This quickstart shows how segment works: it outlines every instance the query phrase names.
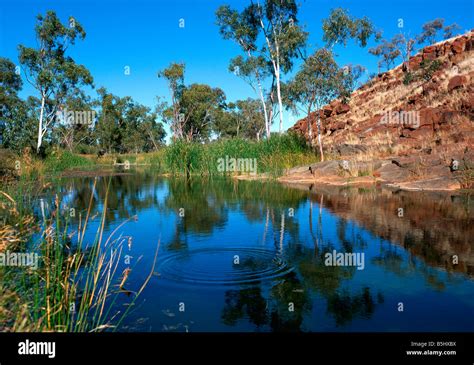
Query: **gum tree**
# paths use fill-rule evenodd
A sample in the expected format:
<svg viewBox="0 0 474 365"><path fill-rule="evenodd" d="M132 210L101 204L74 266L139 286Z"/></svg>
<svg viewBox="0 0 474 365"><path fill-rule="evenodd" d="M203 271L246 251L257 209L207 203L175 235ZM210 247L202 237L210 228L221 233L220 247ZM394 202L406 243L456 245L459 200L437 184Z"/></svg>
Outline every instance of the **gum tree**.
<svg viewBox="0 0 474 365"><path fill-rule="evenodd" d="M93 80L88 70L82 65L78 65L71 57L66 55L67 48L74 44L77 38L84 39L86 34L83 28L74 18L70 16L68 25L63 25L54 11L48 11L45 16L38 15L35 29L38 48L31 48L19 45L19 57L20 63L23 67L26 79L38 92L40 101L36 150L39 154L44 138L53 124L56 111L66 97L75 93L80 85L92 85Z"/></svg>
<svg viewBox="0 0 474 365"><path fill-rule="evenodd" d="M438 32L443 28L444 21L445 20L441 18L437 18L433 20L425 23L422 27L422 32L418 37L418 43L421 44L426 43L431 44L435 43Z"/></svg>
<svg viewBox="0 0 474 365"><path fill-rule="evenodd" d="M437 18L433 20L425 23L422 27L422 33L418 36L417 40L420 45L425 43L429 45L434 43L437 41L439 32L443 30L443 39L447 39L452 37L461 29L459 25L455 23L445 26L445 20L442 18Z"/></svg>
<svg viewBox="0 0 474 365"><path fill-rule="evenodd" d="M396 43L396 39L389 40L383 39L380 44L375 47L369 49L369 53L373 55L381 58L378 63L379 73L380 71L380 66L384 64L388 72L391 67L395 61L401 54L399 48L399 44Z"/></svg>
<svg viewBox="0 0 474 365"><path fill-rule="evenodd" d="M183 89L179 104L181 108L182 118L181 126L183 135L188 142L193 141L203 141L208 138L215 124L216 117L219 111L225 108L225 103L226 97L223 91L219 88L214 88L205 84L193 84Z"/></svg>
<svg viewBox="0 0 474 365"><path fill-rule="evenodd" d="M232 59L229 66L229 70L245 81L258 94L262 107L265 123L266 138L270 138L270 126L271 116L270 114L273 109L272 104L268 109L265 97L265 91L263 86L263 82L268 76L267 66L264 58L258 52L256 44L259 29L255 26L256 22L254 8L249 6L240 13L227 5L223 5L217 9L216 13L217 23L219 27L219 31L223 38L227 40L232 40L239 45L245 56L240 55Z"/></svg>
<svg viewBox="0 0 474 365"><path fill-rule="evenodd" d="M260 140L261 137L265 130L265 123L262 114L262 109L260 101L257 99L248 98L243 100L238 100L234 102L227 103L225 110L223 109L219 109L215 119L213 131L218 138L235 137L244 137L244 138Z"/></svg>
<svg viewBox="0 0 474 365"><path fill-rule="evenodd" d="M310 119L311 113L316 110L318 142L322 162L324 159L324 155L322 145L320 113L321 108L332 100L339 96L344 88L343 79L343 74L334 59L333 53L325 47L318 50L306 59L295 76L285 87L285 93L287 97L287 105L295 111L299 110L307 114L308 133L311 146L313 146L313 136L312 125Z"/></svg>
<svg viewBox="0 0 474 365"><path fill-rule="evenodd" d="M260 56L256 57L253 56L245 59L241 56L236 56L231 62L228 69L234 72L242 79L249 84L256 93L258 93L262 112L264 118L266 138L270 138L270 130L273 111L273 106L272 99L269 97L269 104L267 107L267 102L264 95L264 91L261 80L268 76L266 65L264 58Z"/></svg>
<svg viewBox="0 0 474 365"><path fill-rule="evenodd" d="M356 18L350 15L346 9L340 8L336 8L331 10L329 17L323 20L323 40L326 44L326 46L332 49L337 44L347 45L348 40L352 39L356 41L360 47L366 47L367 42L374 34L377 41L380 37L380 32L376 31L374 26L368 17Z"/></svg>
<svg viewBox="0 0 474 365"><path fill-rule="evenodd" d="M183 121L181 117L180 106L179 102L184 88L184 80L185 64L181 63L172 63L165 69L158 72L158 77L163 78L167 81L171 99L171 108L166 108L164 111L164 118L168 120L173 134L173 138L177 139L181 139L184 137L183 130Z"/></svg>
<svg viewBox="0 0 474 365"><path fill-rule="evenodd" d="M283 74L289 72L292 68L294 59L301 56L301 50L305 45L308 34L302 30L298 23L297 18L298 6L295 0L265 0L263 6L259 2L250 4L250 8L253 13L252 19L253 25L259 27L266 44L262 47L262 52L267 58L275 80L279 114L279 132L283 133L283 105L281 89L281 79Z"/></svg>
<svg viewBox="0 0 474 365"><path fill-rule="evenodd" d="M409 68L409 61L411 54L415 51L415 47L416 39L411 37L403 33L399 33L394 36L391 41L395 46L398 50L407 69Z"/></svg>
<svg viewBox="0 0 474 365"><path fill-rule="evenodd" d="M25 102L19 98L18 93L22 87L22 82L21 78L17 72L15 64L10 60L6 58L0 57L0 121L1 143L2 147L10 148L17 151L21 151L24 147L34 146L34 135L32 135L32 127L34 127L31 123L31 119L27 112L30 101Z"/></svg>

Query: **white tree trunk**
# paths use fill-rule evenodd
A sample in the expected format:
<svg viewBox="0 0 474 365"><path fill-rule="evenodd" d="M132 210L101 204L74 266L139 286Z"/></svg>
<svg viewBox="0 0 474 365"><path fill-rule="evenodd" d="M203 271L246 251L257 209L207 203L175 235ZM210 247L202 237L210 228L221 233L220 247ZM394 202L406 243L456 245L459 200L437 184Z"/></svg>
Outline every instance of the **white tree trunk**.
<svg viewBox="0 0 474 365"><path fill-rule="evenodd" d="M261 103L262 103L264 114L265 126L266 136L268 140L270 137L270 131L269 118L267 114L267 109L260 80L258 78L258 85Z"/></svg>
<svg viewBox="0 0 474 365"><path fill-rule="evenodd" d="M322 145L321 128L320 115L319 113L320 111L318 107L317 114L317 121L318 137L318 141L320 152L321 157L321 161L324 161L324 155Z"/></svg>
<svg viewBox="0 0 474 365"><path fill-rule="evenodd" d="M45 101L45 97L43 94L42 98L41 105L39 122L38 129L37 148L37 153L39 153L41 145L42 145L43 129L43 121L44 113Z"/></svg>
<svg viewBox="0 0 474 365"><path fill-rule="evenodd" d="M311 120L310 115L310 106L308 109L307 115L308 131L308 136L309 142L311 149L313 146L313 133Z"/></svg>
<svg viewBox="0 0 474 365"><path fill-rule="evenodd" d="M276 77L277 89L277 94L279 109L279 130L280 134L283 133L283 110L281 94L280 81L280 73L279 64L277 63Z"/></svg>

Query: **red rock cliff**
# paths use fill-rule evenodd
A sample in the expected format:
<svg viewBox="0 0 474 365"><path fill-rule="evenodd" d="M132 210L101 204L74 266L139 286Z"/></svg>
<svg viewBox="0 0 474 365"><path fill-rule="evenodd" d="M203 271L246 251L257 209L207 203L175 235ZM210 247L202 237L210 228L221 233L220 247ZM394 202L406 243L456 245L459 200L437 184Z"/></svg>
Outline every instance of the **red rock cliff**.
<svg viewBox="0 0 474 365"><path fill-rule="evenodd" d="M455 159L472 164L474 153L474 96L473 91L474 69L474 30L466 34L449 39L424 48L410 59L408 65L401 65L376 77L352 93L350 101L345 105L337 99L319 111L322 123L324 150L337 156L369 156L373 158L426 156L437 159L444 166ZM308 119L313 125L313 130L316 131L316 111L309 117L299 121L291 128L308 137L307 128ZM430 73L425 67L431 63L435 69Z"/></svg>

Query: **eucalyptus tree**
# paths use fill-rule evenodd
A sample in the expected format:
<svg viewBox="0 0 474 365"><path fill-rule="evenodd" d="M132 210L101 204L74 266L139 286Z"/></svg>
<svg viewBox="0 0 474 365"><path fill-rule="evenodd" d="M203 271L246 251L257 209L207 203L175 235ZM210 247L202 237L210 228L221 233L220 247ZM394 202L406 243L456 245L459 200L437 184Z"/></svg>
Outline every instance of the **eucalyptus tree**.
<svg viewBox="0 0 474 365"><path fill-rule="evenodd" d="M90 153L95 144L93 133L94 126L96 121L94 107L95 101L82 90L78 90L77 94L68 96L64 101L58 111L62 116L58 120L52 134L52 140L71 151L76 151ZM68 114L79 111L85 117L70 124Z"/></svg>
<svg viewBox="0 0 474 365"><path fill-rule="evenodd" d="M437 18L433 20L425 23L422 27L422 32L418 37L418 43L421 44L426 43L431 44L435 43L438 32L443 29L444 21L445 20L441 18Z"/></svg>
<svg viewBox="0 0 474 365"><path fill-rule="evenodd" d="M265 130L265 122L262 113L262 109L260 101L257 99L246 98L248 99L227 103L225 109L219 109L217 112L215 123L213 127L213 131L218 138L235 137L239 138L240 137L259 140Z"/></svg>
<svg viewBox="0 0 474 365"><path fill-rule="evenodd" d="M383 39L380 44L375 47L369 49L369 53L380 58L378 63L379 73L381 65L385 65L387 72L391 68L395 61L401 54L400 48L399 47L399 43L397 43L397 37L391 40Z"/></svg>
<svg viewBox="0 0 474 365"><path fill-rule="evenodd" d="M268 76L268 71L265 60L262 56L252 56L246 59L241 56L237 56L231 60L231 62L228 68L249 84L256 93L258 93L261 106L261 113L263 114L264 122L265 134L267 138L270 138L270 132L273 116L273 97L265 97L265 91L261 81Z"/></svg>
<svg viewBox="0 0 474 365"><path fill-rule="evenodd" d="M427 44L429 45L434 43L437 41L439 32L443 30L443 39L447 39L453 37L460 28L458 24L454 23L450 25L445 26L445 20L442 18L437 18L433 20L425 23L424 23L422 27L422 32L417 38L418 44Z"/></svg>
<svg viewBox="0 0 474 365"><path fill-rule="evenodd" d="M246 138L260 140L260 136L265 128L265 122L261 116L262 115L260 107L258 100L248 98L244 100L238 100L236 103L238 110L238 114L243 120L243 134Z"/></svg>
<svg viewBox="0 0 474 365"><path fill-rule="evenodd" d="M457 23L453 23L453 24L446 26L443 29L443 37L444 39L448 39L456 35L461 28Z"/></svg>
<svg viewBox="0 0 474 365"><path fill-rule="evenodd" d="M262 107L265 123L266 138L270 137L271 113L273 109L273 105L267 106L267 100L265 96L266 91L263 85L265 80L269 75L265 58L260 54L256 44L258 35L258 28L254 25L256 24L255 13L252 7L247 7L240 13L236 10L232 9L227 5L223 5L218 8L216 12L217 24L219 27L219 31L223 38L227 40L232 40L237 43L245 55L245 58L240 55L232 59L229 66L229 70L248 83L259 96Z"/></svg>
<svg viewBox="0 0 474 365"><path fill-rule="evenodd" d="M28 106L31 105L31 100L26 102L19 98L18 93L21 89L23 84L18 72L15 64L10 60L6 58L0 57L0 123L1 143L2 147L12 149L18 152L27 147L34 146L33 139L31 121L30 115L28 115Z"/></svg>
<svg viewBox="0 0 474 365"><path fill-rule="evenodd" d="M40 107L36 148L39 153L44 138L54 123L56 111L67 96L75 94L81 85L93 85L93 79L86 67L77 64L71 57L65 54L70 45L74 45L76 38L84 39L86 34L82 26L71 16L67 25L62 24L54 11L47 11L46 16L38 15L35 29L37 44L37 48L32 48L19 45L19 57L20 63L23 67L26 80L39 92Z"/></svg>
<svg viewBox="0 0 474 365"><path fill-rule="evenodd" d="M381 35L375 28L370 19L366 17L358 18L352 16L346 9L340 8L336 8L331 10L329 17L323 20L323 40L326 44L327 47L332 48L338 44L347 45L348 40L353 39L362 47L366 46L369 39L374 35L376 40L380 39Z"/></svg>
<svg viewBox="0 0 474 365"><path fill-rule="evenodd" d="M271 68L275 81L277 95L279 115L279 132L283 133L283 105L281 89L281 79L283 74L289 72L292 68L294 59L302 56L302 50L305 46L308 34L299 26L297 18L298 6L295 0L265 0L262 6L259 1L256 4L252 2L249 9L254 14L249 18L254 22L253 25L259 27L266 44L262 47L262 52L267 58Z"/></svg>
<svg viewBox="0 0 474 365"><path fill-rule="evenodd" d="M407 69L409 68L409 60L412 54L415 50L416 39L412 37L408 34L403 33L399 33L392 38L392 42L398 50Z"/></svg>
<svg viewBox="0 0 474 365"><path fill-rule="evenodd" d="M322 31L323 29L323 40L328 48L332 50L336 45L341 45L346 46L348 41L352 39L361 47L366 47L369 40L373 35L377 43L382 37L380 30L377 30L371 20L367 17L357 18L351 15L346 9L340 8L331 9L329 16L323 20ZM382 53L382 48L373 48L371 53L379 57ZM378 67L380 71L380 61Z"/></svg>
<svg viewBox="0 0 474 365"><path fill-rule="evenodd" d="M324 159L324 155L322 145L320 111L323 106L340 95L344 87L344 82L343 74L340 69L335 60L332 52L326 48L323 48L318 50L306 59L292 80L285 85L285 93L287 97L287 105L295 111L299 110L306 113L307 117L309 141L312 147L313 143L313 133L311 119L311 114L316 110L318 140L319 148L322 162Z"/></svg>
<svg viewBox="0 0 474 365"><path fill-rule="evenodd" d="M183 136L188 142L193 141L204 141L209 138L215 125L219 110L225 109L226 94L219 88L214 88L205 84L193 84L183 89L179 102L182 119L181 125Z"/></svg>
<svg viewBox="0 0 474 365"><path fill-rule="evenodd" d="M184 137L183 128L183 120L180 108L180 100L185 87L184 84L185 63L172 63L165 69L158 72L158 77L163 78L168 82L168 86L171 98L171 108L164 109L164 119L169 121L170 127L173 134L173 138L177 139L181 139Z"/></svg>

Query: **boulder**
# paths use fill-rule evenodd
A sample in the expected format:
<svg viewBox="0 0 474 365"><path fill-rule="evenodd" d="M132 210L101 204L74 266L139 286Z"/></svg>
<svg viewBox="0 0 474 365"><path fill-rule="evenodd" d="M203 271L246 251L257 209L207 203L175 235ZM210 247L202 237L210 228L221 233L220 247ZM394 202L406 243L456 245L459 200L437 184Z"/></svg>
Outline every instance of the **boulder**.
<svg viewBox="0 0 474 365"><path fill-rule="evenodd" d="M328 105L327 105L323 107L322 111L324 115L324 116L328 117L330 116L332 112L332 108Z"/></svg>
<svg viewBox="0 0 474 365"><path fill-rule="evenodd" d="M419 69L419 66L422 60L423 59L421 55L417 55L415 56L410 58L409 63L409 69L413 71L415 71Z"/></svg>
<svg viewBox="0 0 474 365"><path fill-rule="evenodd" d="M347 104L342 103L338 105L335 110L337 115L342 114L343 114L347 113L350 109L349 105Z"/></svg>
<svg viewBox="0 0 474 365"><path fill-rule="evenodd" d="M465 48L466 44L466 38L462 37L460 37L453 41L451 45L451 48L454 54L459 54L463 52Z"/></svg>
<svg viewBox="0 0 474 365"><path fill-rule="evenodd" d="M448 91L451 91L455 89L463 87L466 83L467 85L467 78L464 76L460 75L456 75L449 80L448 87Z"/></svg>

